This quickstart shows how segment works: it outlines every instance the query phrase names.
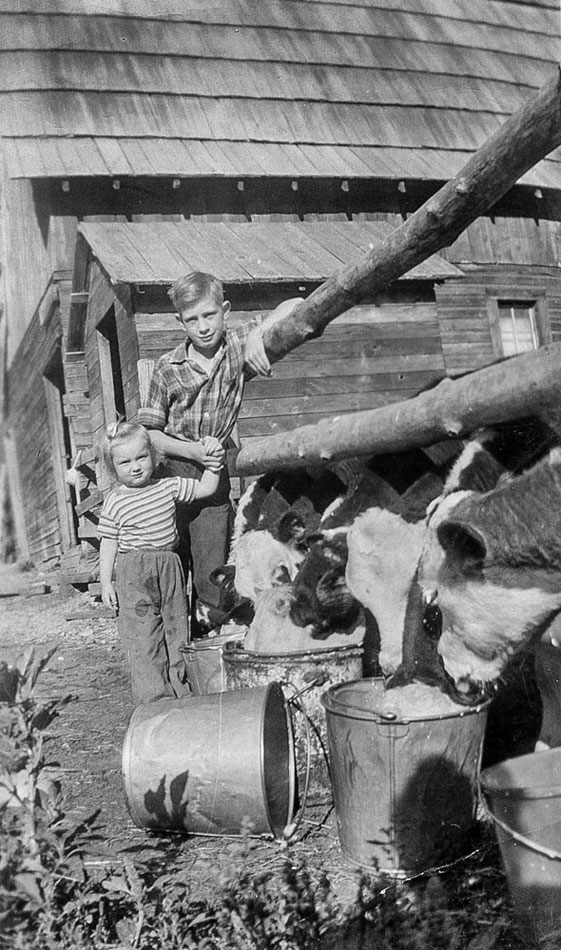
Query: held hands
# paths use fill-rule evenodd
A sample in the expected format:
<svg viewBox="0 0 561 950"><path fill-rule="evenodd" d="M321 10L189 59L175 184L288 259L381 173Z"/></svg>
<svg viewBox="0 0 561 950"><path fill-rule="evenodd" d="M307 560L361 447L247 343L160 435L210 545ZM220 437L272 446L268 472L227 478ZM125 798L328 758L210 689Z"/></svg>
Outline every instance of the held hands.
<svg viewBox="0 0 561 950"><path fill-rule="evenodd" d="M118 608L118 600L115 588L111 582L105 585L102 585L101 594L103 604L110 609L117 610Z"/></svg>
<svg viewBox="0 0 561 950"><path fill-rule="evenodd" d="M214 437L206 436L200 441L201 451L201 461L205 468L217 474L225 464L225 450L221 442Z"/></svg>

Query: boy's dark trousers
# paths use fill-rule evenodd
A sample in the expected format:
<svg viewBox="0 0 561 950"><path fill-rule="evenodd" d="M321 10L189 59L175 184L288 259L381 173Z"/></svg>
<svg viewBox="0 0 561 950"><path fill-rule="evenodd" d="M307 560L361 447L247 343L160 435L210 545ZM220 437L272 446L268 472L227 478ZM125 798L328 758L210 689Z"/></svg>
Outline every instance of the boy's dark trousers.
<svg viewBox="0 0 561 950"><path fill-rule="evenodd" d="M177 505L177 527L180 540L178 550L186 578L191 571L193 590L193 602L191 608L191 636L195 638L205 632L205 627L216 627L224 620L229 609L231 596L223 591L210 580L210 573L228 561L233 515L230 499L230 479L225 467L221 473L218 489L213 496L197 502ZM166 477L178 475L189 478L200 478L201 468L192 463L181 460L169 459L161 471ZM200 617L205 613L208 618L206 624Z"/></svg>
<svg viewBox="0 0 561 950"><path fill-rule="evenodd" d="M188 624L184 574L178 554L170 550L143 549L118 554L116 564L116 583L119 605L117 627L130 669L133 700L135 704L152 702L164 697L180 698L191 693L186 681L184 658L180 648L188 637Z"/></svg>

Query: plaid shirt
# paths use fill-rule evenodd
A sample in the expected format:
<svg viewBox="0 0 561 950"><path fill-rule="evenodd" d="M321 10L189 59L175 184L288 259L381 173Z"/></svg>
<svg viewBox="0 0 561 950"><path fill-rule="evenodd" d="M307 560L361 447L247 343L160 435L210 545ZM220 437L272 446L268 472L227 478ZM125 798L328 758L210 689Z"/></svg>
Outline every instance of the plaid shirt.
<svg viewBox="0 0 561 950"><path fill-rule="evenodd" d="M245 343L254 324L246 324L241 327L227 330L222 345L215 358L209 375L194 361L187 357L187 341L181 343L172 351L165 354L156 362L150 382L146 405L139 410L138 422L150 428L158 429L170 435L196 441L206 436L213 436L224 442L231 433L239 413L245 380L255 374L245 364Z"/></svg>

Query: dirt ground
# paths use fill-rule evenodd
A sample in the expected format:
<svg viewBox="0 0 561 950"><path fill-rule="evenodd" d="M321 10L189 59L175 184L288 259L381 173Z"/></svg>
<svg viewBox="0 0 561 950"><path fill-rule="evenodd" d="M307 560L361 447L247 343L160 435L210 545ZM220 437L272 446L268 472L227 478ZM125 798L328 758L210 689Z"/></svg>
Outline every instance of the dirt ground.
<svg viewBox="0 0 561 950"><path fill-rule="evenodd" d="M252 863L261 870L287 858L283 845L271 840L241 842L237 840L151 833L135 826L127 810L121 771L123 742L133 708L125 662L118 638L115 620L104 615L108 612L88 594L60 586L58 572L43 573L36 571L22 573L14 566L0 565L0 661L12 662L30 646L43 650L56 645L57 651L38 682L41 698L61 698L71 693L73 698L52 726L52 741L47 747L48 758L59 763L57 770L64 791L65 811L81 819L99 810L97 829L112 850L132 852L141 858L164 855L192 879L194 897L212 897L219 877L225 879ZM307 861L316 862L326 871L342 900L352 899L356 889L357 871L341 856L331 804L327 803L308 807L302 816L295 844L290 846L293 853L303 853ZM45 593L30 593L45 584L49 590Z"/></svg>

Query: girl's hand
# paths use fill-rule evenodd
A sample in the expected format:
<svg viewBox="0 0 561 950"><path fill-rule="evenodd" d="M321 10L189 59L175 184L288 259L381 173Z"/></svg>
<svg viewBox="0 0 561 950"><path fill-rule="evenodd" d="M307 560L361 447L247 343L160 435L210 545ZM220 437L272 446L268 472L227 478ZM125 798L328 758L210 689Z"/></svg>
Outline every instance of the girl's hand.
<svg viewBox="0 0 561 950"><path fill-rule="evenodd" d="M202 460L204 467L214 472L219 471L224 464L225 460L225 450L221 442L214 437L206 436L201 440L202 454Z"/></svg>
<svg viewBox="0 0 561 950"><path fill-rule="evenodd" d="M103 604L110 609L117 610L118 608L118 600L115 588L111 582L110 584L102 585L101 594Z"/></svg>

